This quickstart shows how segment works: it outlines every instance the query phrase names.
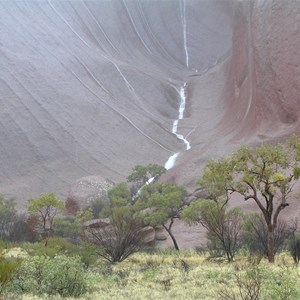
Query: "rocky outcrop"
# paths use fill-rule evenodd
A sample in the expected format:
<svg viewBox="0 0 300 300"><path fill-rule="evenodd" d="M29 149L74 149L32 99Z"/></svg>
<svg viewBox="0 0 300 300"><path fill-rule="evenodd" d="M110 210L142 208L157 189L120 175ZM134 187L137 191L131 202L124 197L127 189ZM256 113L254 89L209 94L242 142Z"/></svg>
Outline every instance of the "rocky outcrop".
<svg viewBox="0 0 300 300"><path fill-rule="evenodd" d="M240 135L247 133L255 134L258 140L271 140L299 130L300 98L299 94L300 78L300 71L298 50L300 46L300 3L296 1L289 1L273 0L271 1L235 1L233 8L233 33L231 67L229 74L230 79L227 89L231 91L234 107L244 112L244 116L239 116L241 121ZM234 116L236 112L227 115Z"/></svg>
<svg viewBox="0 0 300 300"><path fill-rule="evenodd" d="M222 60L213 68L204 74L196 76L192 76L188 82L187 91L188 113L182 122L182 130L191 142L192 149L180 155L176 167L163 177L169 181L179 182L188 187L191 193L199 187L194 181L201 176L203 167L207 160L230 154L242 144L253 146L263 142L272 142L277 141L293 133L300 133L299 126L300 102L300 71L298 49L300 49L300 2L289 0L285 1L277 0L264 1L252 0L240 1L223 1L223 9L227 12L230 21L232 34L231 43L232 47L229 56Z"/></svg>
<svg viewBox="0 0 300 300"><path fill-rule="evenodd" d="M115 182L124 181L134 166L141 164L155 163L163 165L173 153L179 153L175 167L164 176L165 180L184 184L192 191L207 159L221 156L230 153L244 143L249 145L280 139L284 136L299 131L299 101L300 71L298 50L300 46L300 2L292 0L243 0L171 1L129 1L32 1L0 1L0 57L1 121L0 192L23 200L51 191L66 200L69 188L78 179L96 173ZM71 195L83 204L99 194L99 189L92 186L93 181L72 187ZM186 104L183 118L178 124L178 131L192 146L187 152L183 142L172 133L173 120L177 119L181 87L185 87Z"/></svg>
<svg viewBox="0 0 300 300"><path fill-rule="evenodd" d="M113 186L113 182L107 179L105 179L100 176L90 176L79 179L72 187L69 192L67 202L71 203L75 202L78 206L78 208L84 208L88 207L93 200L100 199L103 201L107 200L107 191ZM67 208L69 211L68 207Z"/></svg>
<svg viewBox="0 0 300 300"><path fill-rule="evenodd" d="M107 218L103 219L94 219L84 222L83 227L86 228L104 228L110 225L110 220Z"/></svg>

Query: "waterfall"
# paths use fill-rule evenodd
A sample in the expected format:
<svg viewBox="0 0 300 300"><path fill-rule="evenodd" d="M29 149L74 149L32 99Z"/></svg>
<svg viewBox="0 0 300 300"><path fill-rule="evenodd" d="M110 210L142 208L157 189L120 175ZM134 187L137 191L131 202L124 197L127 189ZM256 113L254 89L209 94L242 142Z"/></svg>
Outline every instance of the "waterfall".
<svg viewBox="0 0 300 300"><path fill-rule="evenodd" d="M183 0L183 13L182 17L183 23L183 36L184 46L186 61L186 66L189 67L189 58L188 54L187 39L187 33L186 16L186 4L185 0Z"/></svg>
<svg viewBox="0 0 300 300"><path fill-rule="evenodd" d="M184 142L186 149L185 148L186 151L190 149L191 149L190 143L188 142L182 134L177 133L178 126L179 120L183 119L186 103L186 95L185 91L186 87L186 81L182 87L181 87L179 91L180 99L179 112L178 119L177 119L173 121L172 132L178 139ZM168 170L174 167L176 160L180 153L181 152L178 152L169 157L164 167Z"/></svg>

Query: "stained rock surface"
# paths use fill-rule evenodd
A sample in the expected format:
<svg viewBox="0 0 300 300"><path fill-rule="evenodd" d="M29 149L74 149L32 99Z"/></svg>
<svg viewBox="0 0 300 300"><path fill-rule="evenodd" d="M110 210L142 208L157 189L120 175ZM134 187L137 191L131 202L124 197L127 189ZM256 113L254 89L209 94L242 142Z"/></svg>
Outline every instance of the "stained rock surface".
<svg viewBox="0 0 300 300"><path fill-rule="evenodd" d="M202 167L207 159L227 154L243 144L255 145L260 142L278 140L293 132L299 132L300 42L300 2L289 0L252 1L224 0L180 0L176 1L146 0L100 1L13 0L0 2L0 160L1 164L0 191L21 201L51 190L65 199L71 186L79 178L96 175L117 182L125 179L135 165L153 163L164 164L172 154L180 152L174 167L165 175L165 179L185 184L193 191L195 179L200 176ZM172 133L172 123L178 116L181 89L185 84L186 104L183 118L178 125L178 130L190 143L192 149L185 151L185 144Z"/></svg>

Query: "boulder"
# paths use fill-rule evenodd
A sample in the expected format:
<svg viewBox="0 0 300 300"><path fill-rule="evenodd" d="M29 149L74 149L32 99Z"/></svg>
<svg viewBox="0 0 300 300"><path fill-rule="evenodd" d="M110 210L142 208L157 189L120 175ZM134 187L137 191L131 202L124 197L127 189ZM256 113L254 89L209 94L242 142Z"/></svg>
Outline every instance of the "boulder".
<svg viewBox="0 0 300 300"><path fill-rule="evenodd" d="M109 218L104 218L106 219L94 219L84 222L83 226L85 227L94 228L103 228L109 225L110 225L110 221Z"/></svg>
<svg viewBox="0 0 300 300"><path fill-rule="evenodd" d="M166 240L167 238L167 237L164 233L160 232L156 232L155 237L155 239L159 241Z"/></svg>
<svg viewBox="0 0 300 300"><path fill-rule="evenodd" d="M140 232L142 233L143 239L144 244L148 244L146 245L153 244L155 241L155 230L154 228L150 226L147 226L142 229L141 230Z"/></svg>
<svg viewBox="0 0 300 300"><path fill-rule="evenodd" d="M89 177L84 177L77 180L75 184L71 187L68 196L68 201L74 203L78 204L78 207L82 209L88 207L93 200L101 198L103 200L107 200L107 191L115 184L110 180L104 178L100 176L87 176Z"/></svg>

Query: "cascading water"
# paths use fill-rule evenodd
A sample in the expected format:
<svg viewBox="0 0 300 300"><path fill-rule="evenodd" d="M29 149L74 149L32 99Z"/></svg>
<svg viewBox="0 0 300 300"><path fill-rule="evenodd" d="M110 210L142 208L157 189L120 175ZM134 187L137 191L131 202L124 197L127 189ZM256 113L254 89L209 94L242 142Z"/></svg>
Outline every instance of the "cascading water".
<svg viewBox="0 0 300 300"><path fill-rule="evenodd" d="M182 14L183 26L183 36L184 46L186 62L186 66L189 67L189 59L187 43L187 35L186 14L186 4L185 0L183 2L183 10Z"/></svg>
<svg viewBox="0 0 300 300"><path fill-rule="evenodd" d="M179 114L178 119L174 120L172 129L172 133L180 140L184 142L186 149L184 150L188 150L191 149L190 143L187 141L183 135L177 133L178 126L179 120L183 119L186 103L186 96L185 92L186 86L186 81L183 86L180 88L179 93L180 97ZM179 156L180 152L178 152L169 157L169 158L165 164L164 168L168 170L172 168L173 168L176 162L177 157Z"/></svg>

